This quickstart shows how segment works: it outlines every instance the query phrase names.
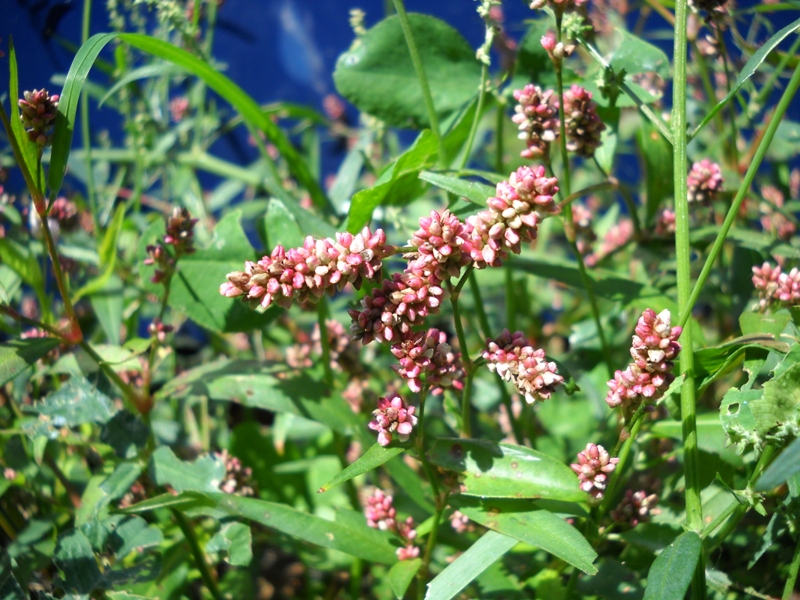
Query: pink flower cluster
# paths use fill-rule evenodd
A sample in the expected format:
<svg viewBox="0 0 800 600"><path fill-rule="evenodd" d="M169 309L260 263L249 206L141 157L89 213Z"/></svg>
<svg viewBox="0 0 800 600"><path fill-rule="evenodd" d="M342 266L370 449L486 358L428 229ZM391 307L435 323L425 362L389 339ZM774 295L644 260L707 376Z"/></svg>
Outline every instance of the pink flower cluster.
<svg viewBox="0 0 800 600"><path fill-rule="evenodd" d="M614 522L632 527L636 527L640 523L649 521L652 514L658 514L660 511L656 507L659 500L658 495L654 494L648 495L646 491L642 490L635 492L632 490L627 490L619 505L609 514Z"/></svg>
<svg viewBox="0 0 800 600"><path fill-rule="evenodd" d="M365 514L368 526L374 528L395 533L401 538L404 546L397 549L396 553L399 560L411 560L419 556L419 548L413 542L417 535L413 518L409 517L404 521L398 522L396 518L396 510L393 506L393 497L378 489L374 494L366 499Z"/></svg>
<svg viewBox="0 0 800 600"><path fill-rule="evenodd" d="M428 278L432 277L440 282L458 276L462 268L471 262L472 245L470 240L471 228L446 209L441 214L432 210L429 217L423 217L419 219L420 228L416 231L408 243L418 249L403 256L409 260L408 271L420 277Z"/></svg>
<svg viewBox="0 0 800 600"><path fill-rule="evenodd" d="M753 273L752 282L759 295L759 309L763 311L773 305L791 306L800 305L800 272L797 268L793 268L787 273L783 272L780 265L771 266L767 261L760 267L756 266L752 268Z"/></svg>
<svg viewBox="0 0 800 600"><path fill-rule="evenodd" d="M515 90L513 94L517 103L512 121L518 126L520 139L525 140L527 148L521 153L522 157L531 159L549 156L549 144L557 139L559 128L558 113L552 90L543 91L540 87L528 83L522 90Z"/></svg>
<svg viewBox="0 0 800 600"><path fill-rule="evenodd" d="M687 178L687 195L689 203L707 203L713 201L722 189L723 183L720 166L716 163L711 162L707 159L704 159L699 162L694 162Z"/></svg>
<svg viewBox="0 0 800 600"><path fill-rule="evenodd" d="M448 211L434 212L420 220L420 227L409 242L417 250L404 255L410 261L404 272L382 281L382 285L362 300L360 308L349 311L352 320L351 335L366 344L374 340L395 344L406 341L428 315L437 313L445 295L443 284L471 262L477 268L500 266L509 253L521 253L521 244L535 239L539 222L546 216L559 212L552 196L558 192L557 179L546 177L544 167L522 167L510 175L509 180L497 184L496 196L488 199L486 209L462 222ZM222 293L233 293L253 278L247 274L229 274L229 284L223 284Z"/></svg>
<svg viewBox="0 0 800 600"><path fill-rule="evenodd" d="M385 447L393 440L393 435L397 434L401 442L407 441L414 427L417 423L416 410L415 406L408 406L400 395L393 393L378 399L377 407L373 412L374 419L368 425L371 430L378 431L378 443Z"/></svg>
<svg viewBox="0 0 800 600"><path fill-rule="evenodd" d="M528 83L522 90L515 90L514 96L518 103L515 107L515 115L511 118L520 131L519 138L526 141L526 148L520 155L525 158L548 157L549 145L559 136L559 122L558 117L559 101L552 90L543 91L537 86ZM606 128L596 111L596 104L592 99L592 93L580 86L574 85L564 92L564 116L568 150L586 158L591 158L601 142L601 133ZM559 59L571 51L571 46L558 45L551 33L542 38L542 45L553 57Z"/></svg>
<svg viewBox="0 0 800 600"><path fill-rule="evenodd" d="M226 472L223 480L218 487L225 493L251 497L256 495L253 487L252 478L252 468L244 466L238 458L228 454L227 449L222 452L215 455L225 463Z"/></svg>
<svg viewBox="0 0 800 600"><path fill-rule="evenodd" d="M547 177L543 165L534 167L521 167L509 176L509 180L498 183L496 189L496 196L488 199L488 209L467 218L467 224L471 228L472 256L475 268L483 268L487 266L500 266L509 253L519 254L521 250L521 243L528 243L536 238L539 223L545 216L557 214L559 210L552 197L558 192L557 179L553 177Z"/></svg>
<svg viewBox="0 0 800 600"><path fill-rule="evenodd" d="M596 110L596 104L592 99L592 93L577 85L572 85L570 89L564 92L564 104L565 126L568 150L586 158L591 158L601 143L601 134L605 127Z"/></svg>
<svg viewBox="0 0 800 600"><path fill-rule="evenodd" d="M603 446L588 443L585 449L577 454L577 462L570 465L571 469L576 473L580 482L580 489L590 494L592 498L598 500L602 498L605 492L609 476L615 469L620 460L616 457L612 458Z"/></svg>
<svg viewBox="0 0 800 600"><path fill-rule="evenodd" d="M337 233L335 238L318 239L308 236L301 247L287 250L282 246L276 246L269 256L265 256L256 262L246 261L244 272L232 272L227 275L227 281L220 286L220 293L227 297L240 297L244 300L267 307L274 302L287 309L294 301L300 302L316 301L327 293L331 295L349 283L359 288L364 279L374 280L380 276L383 258L393 253L395 248L386 244L385 233L380 229L373 233L366 226L360 234Z"/></svg>
<svg viewBox="0 0 800 600"><path fill-rule="evenodd" d="M528 403L532 405L535 401L549 399L557 386L563 383L563 377L557 373L557 368L555 362L548 362L543 349L534 349L521 331L511 334L507 329L497 339L489 341L483 355L489 369L499 374L503 380L511 382Z"/></svg>
<svg viewBox="0 0 800 600"><path fill-rule="evenodd" d="M20 116L30 140L42 148L51 142L51 131L56 118L59 96L49 94L46 89L23 92L25 97L17 102L21 112Z"/></svg>
<svg viewBox="0 0 800 600"><path fill-rule="evenodd" d="M609 229L603 239L597 251L588 255L585 261L588 266L595 266L597 263L624 246L630 241L634 233L634 229L632 220L628 218L624 218Z"/></svg>
<svg viewBox="0 0 800 600"><path fill-rule="evenodd" d="M398 364L391 366L402 378L408 380L408 385L413 392L420 392L422 388L422 376L427 384L432 387L432 393L436 394L441 392L443 388L448 387L463 389L463 381L464 373L460 353L454 352L447 340L446 332L433 328L425 332L420 331L402 342L391 347L391 352L398 360Z"/></svg>
<svg viewBox="0 0 800 600"><path fill-rule="evenodd" d="M147 245L147 258L142 262L146 265L156 265L156 270L150 280L154 283L164 283L170 278L176 263L181 256L195 252L193 234L195 225L199 219L192 219L187 209L175 207L171 216L167 218L166 231L163 240L153 245ZM167 246L172 246L174 250L174 255L167 250Z"/></svg>
<svg viewBox="0 0 800 600"><path fill-rule="evenodd" d="M631 354L633 361L625 371L617 371L614 378L608 382L609 391L605 400L611 409L621 405L626 411L636 407L643 402L653 402L662 396L674 379L672 362L682 349L678 341L682 331L682 327L671 327L671 314L666 309L657 315L652 309L646 309L638 321L632 341Z"/></svg>

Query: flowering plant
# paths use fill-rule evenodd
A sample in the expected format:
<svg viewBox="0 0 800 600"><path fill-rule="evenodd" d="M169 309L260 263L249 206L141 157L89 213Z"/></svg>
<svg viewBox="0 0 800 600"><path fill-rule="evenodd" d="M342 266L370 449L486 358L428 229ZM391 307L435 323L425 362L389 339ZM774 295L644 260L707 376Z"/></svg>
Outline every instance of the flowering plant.
<svg viewBox="0 0 800 600"><path fill-rule="evenodd" d="M324 114L285 103L263 107L215 68L210 49L221 1L107 2L112 34L84 35L60 94L37 88L19 93L25 60L8 40L9 101L0 110L5 137L0 152L0 593L3 598L530 598L793 598L800 563L800 265L796 230L800 193L799 144L780 129L800 82L798 22L776 29L779 4L745 9L717 1L630 6L604 0L536 0L525 7L525 35L518 41L499 0L480 0L475 20L483 24L483 45L474 49L454 28L432 16L407 13L401 0L370 28L357 9L349 17L356 40L338 59L333 78L338 93L322 100ZM90 109L99 88L120 112L126 137L113 143L92 133ZM244 123L250 136L251 165L212 153L216 140ZM635 14L675 37L672 53L624 28ZM322 177L318 157L330 145L338 171ZM115 39L114 68L89 70Z"/></svg>

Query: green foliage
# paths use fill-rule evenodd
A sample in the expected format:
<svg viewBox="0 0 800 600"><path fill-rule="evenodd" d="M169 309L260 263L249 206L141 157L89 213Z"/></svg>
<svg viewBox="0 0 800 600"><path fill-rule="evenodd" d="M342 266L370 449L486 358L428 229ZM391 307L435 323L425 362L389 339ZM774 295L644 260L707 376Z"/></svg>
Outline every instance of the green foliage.
<svg viewBox="0 0 800 600"><path fill-rule="evenodd" d="M405 41L399 17L393 16L385 19L355 39L350 49L339 57L333 76L338 92L363 112L375 116L391 126L419 129L430 127L422 96L422 92ZM475 83L479 78L480 66L470 45L456 30L442 21L426 15L410 14L409 19L412 33L418 45L438 116L443 118L456 111L469 101L477 92Z"/></svg>
<svg viewBox="0 0 800 600"><path fill-rule="evenodd" d="M30 59L8 42L8 103L0 152L0 501L0 598L213 598L458 598L647 599L697 597L787 596L800 564L795 549L800 503L800 310L797 299L798 127L784 115L800 86L795 23L781 29L772 12L793 7L769 4L696 18L696 43L685 43L683 23L661 30L640 6L575 11L552 4L522 23L482 2L473 22L487 35L478 52L453 27L433 17L398 10L367 30L358 11L351 14L355 41L336 61L336 91L353 105L341 113L334 96L319 110L281 101L262 107L212 55L215 28L229 18L220 2L90 2L109 10L109 32L83 36L68 72L51 79L62 88L49 150L29 141L16 104ZM724 183L704 202L686 203L685 179L691 162L718 162ZM530 82L541 88L555 117L526 124L514 93ZM223 139L246 132L258 151L248 164L219 155ZM391 343L363 342L352 315L367 307L373 327L396 327ZM682 326L678 357L670 329L647 336L643 310L670 311L670 327ZM608 388L632 383L645 386L622 409L608 409ZM119 130L100 133L92 112L96 102L118 117ZM599 444L620 462L571 469ZM498 353L486 342L507 329L527 339ZM541 165L561 190L551 198L526 168ZM372 247L356 236L366 226L386 235L386 248ZM765 261L783 270L765 285L750 277ZM594 94L592 101L557 113L575 98L574 84ZM585 137L598 117L605 124L593 155ZM422 348L414 336L432 328L445 340ZM461 223L449 229L429 220L448 209ZM419 56L433 98L429 103L411 56ZM541 37L560 28L561 45L547 52ZM707 54L715 29L733 32ZM661 41L675 37L677 54L663 53ZM403 410L377 401L400 394ZM743 17L753 24L746 36L735 30ZM682 125L698 123L689 145ZM686 81L681 48L691 48ZM395 290L382 284L406 270ZM494 249L497 263L476 260Z"/></svg>

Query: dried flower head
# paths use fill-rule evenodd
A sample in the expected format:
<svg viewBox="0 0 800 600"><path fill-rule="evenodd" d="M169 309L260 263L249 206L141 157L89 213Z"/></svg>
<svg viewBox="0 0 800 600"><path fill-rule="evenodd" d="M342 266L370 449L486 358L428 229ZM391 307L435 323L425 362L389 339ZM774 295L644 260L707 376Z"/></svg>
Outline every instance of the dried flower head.
<svg viewBox="0 0 800 600"><path fill-rule="evenodd" d="M601 134L605 127L598 115L596 109L596 104L592 99L592 93L577 85L573 85L564 94L564 104L565 126L568 150L586 158L591 158L594 154L596 149L601 143Z"/></svg>
<svg viewBox="0 0 800 600"><path fill-rule="evenodd" d="M33 142L41 149L50 144L52 128L54 124L57 112L59 95L49 95L46 89L37 90L24 92L24 99L20 99L18 103L21 112L20 116L29 138Z"/></svg>
<svg viewBox="0 0 800 600"><path fill-rule="evenodd" d="M548 157L550 143L557 139L559 127L557 107L553 97L553 90L542 91L540 87L528 83L522 90L515 90L513 94L517 102L512 120L518 127L520 139L525 140L527 148L520 155L525 158ZM551 39L555 48L555 39L552 35L542 38L543 45Z"/></svg>
<svg viewBox="0 0 800 600"><path fill-rule="evenodd" d="M412 333L412 327L421 323L428 314L437 314L445 294L440 281L433 276L421 277L409 272L393 274L391 279L383 279L381 288L375 288L370 295L361 300L361 310L355 309L349 311L352 321L350 332L354 339L360 339L366 345L374 339L383 342L395 344L406 340Z"/></svg>
<svg viewBox="0 0 800 600"><path fill-rule="evenodd" d="M442 388L451 387L462 390L464 373L459 353L455 352L447 341L447 335L442 331L435 329L430 329L425 332L418 332L408 339L391 347L391 352L398 360L399 364L391 366L402 378L406 379L411 390L415 392L420 392L423 384L423 376L434 394L442 391Z"/></svg>
<svg viewBox="0 0 800 600"><path fill-rule="evenodd" d="M577 454L577 462L570 465L572 469L577 475L580 482L580 489L590 494L592 498L598 500L603 497L609 476L615 469L620 459L611 457L603 446L588 443L585 449Z"/></svg>
<svg viewBox="0 0 800 600"><path fill-rule="evenodd" d="M220 490L228 494L251 497L256 495L253 485L251 468L243 466L240 460L236 457L229 455L226 449L220 453L216 453L217 458L224 462L226 470L225 476L219 486Z"/></svg>
<svg viewBox="0 0 800 600"><path fill-rule="evenodd" d="M337 233L336 238L316 239L309 235L301 247L287 250L282 246L276 246L270 255L262 257L258 262L245 262L245 272L232 272L227 275L227 281L220 286L220 293L227 297L240 297L245 301L268 307L274 302L287 309L293 303L315 302L326 294L331 295L349 283L359 289L364 279L376 279L380 274L383 258L394 252L394 248L387 245L384 231L379 229L374 234L366 226L360 234Z"/></svg>
<svg viewBox="0 0 800 600"><path fill-rule="evenodd" d="M614 378L608 382L609 391L606 398L607 403L612 409L621 405L627 412L644 402L651 403L660 398L674 379L672 362L681 350L681 345L677 341L682 331L682 327L671 327L671 314L666 309L657 315L652 309L646 309L639 320L632 341L631 354L633 361L625 371L617 371Z"/></svg>
<svg viewBox="0 0 800 600"><path fill-rule="evenodd" d="M444 210L441 214L432 210L430 216L419 218L420 227L409 241L409 245L416 247L417 251L403 256L410 261L407 270L421 277L433 277L441 282L459 275L461 268L472 262L470 257L472 249L470 238L471 229L448 210Z"/></svg>
<svg viewBox="0 0 800 600"><path fill-rule="evenodd" d="M716 163L711 162L707 159L704 159L699 162L694 162L687 178L687 195L689 203L707 203L713 201L722 189L723 183L720 166Z"/></svg>
<svg viewBox="0 0 800 600"><path fill-rule="evenodd" d="M611 511L610 515L613 521L619 524L634 528L640 523L649 521L652 514L657 514L660 512L656 507L660 498L655 494L648 494L644 489L636 492L627 489L623 498L615 509Z"/></svg>
<svg viewBox="0 0 800 600"><path fill-rule="evenodd" d="M534 349L521 331L511 334L507 329L497 339L488 341L487 346L483 353L483 358L487 361L487 365L490 370L499 374L503 380L511 382L528 403L532 405L535 401L549 399L557 386L563 383L563 377L557 373L557 368L555 362L548 362L543 349Z"/></svg>
<svg viewBox="0 0 800 600"><path fill-rule="evenodd" d="M377 407L373 412L374 419L369 424L369 428L378 432L378 442L383 446L387 446L393 440L393 435L397 434L401 442L407 441L417 421L415 414L416 408L412 406L408 406L399 394L393 393L378 399Z"/></svg>
<svg viewBox="0 0 800 600"><path fill-rule="evenodd" d="M173 246L175 249L176 256L194 253L195 249L193 245L194 239L194 227L199 219L193 219L186 208L175 207L171 216L167 218L166 232L164 238L164 243Z"/></svg>

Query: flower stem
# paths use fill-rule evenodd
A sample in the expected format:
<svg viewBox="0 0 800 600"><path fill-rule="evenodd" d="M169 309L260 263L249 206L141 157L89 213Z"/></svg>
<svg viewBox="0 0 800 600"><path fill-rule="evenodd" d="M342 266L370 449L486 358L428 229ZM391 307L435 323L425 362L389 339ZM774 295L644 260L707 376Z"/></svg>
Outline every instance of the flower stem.
<svg viewBox="0 0 800 600"><path fill-rule="evenodd" d="M678 325L685 327L695 303L725 241L727 235L738 214L742 202L749 191L752 183L786 111L800 86L800 63L798 63L790 81L768 123L767 127L740 186L700 273L685 303L681 303L680 317ZM680 232L680 213L679 206L683 206L684 213L689 213L685 202L676 202L676 226ZM685 192L686 171L682 171L682 178ZM687 229L685 233L688 237L688 222L683 224ZM687 237L685 250L688 255L688 239ZM680 197L676 186L676 199ZM678 181L678 174L676 170L676 185ZM684 214L684 221L689 215Z"/></svg>
<svg viewBox="0 0 800 600"><path fill-rule="evenodd" d="M330 342L328 338L326 321L328 316L327 305L327 300L324 296L318 303L317 307L318 323L320 330L320 339L322 351L322 360L324 365L325 383L329 388L333 385L334 377L330 357Z"/></svg>
<svg viewBox="0 0 800 600"><path fill-rule="evenodd" d="M462 429L461 436L465 438L471 438L471 398L472 380L474 373L473 364L469 356L467 344L459 309L458 300L460 289L466 281L469 275L468 271L462 278L457 286L453 286L450 281L446 282L450 293L450 300L453 312L455 327L466 375L464 387L462 394Z"/></svg>
<svg viewBox="0 0 800 600"><path fill-rule="evenodd" d="M675 212L676 210L676 251L678 302L681 312L685 312L690 303L691 285L691 250L689 240L689 215L687 181L688 164L687 147L687 113L686 109L687 91L687 0L676 0L676 20L675 33L672 126ZM697 441L693 340L693 327L683 329L682 337L684 348L680 355L680 372L684 377L681 393L681 412L684 448L685 494L687 525L689 529L700 534L703 528L701 489L699 478L699 455ZM706 597L705 573L701 562L696 571L692 586L692 597L697 599Z"/></svg>
<svg viewBox="0 0 800 600"><path fill-rule="evenodd" d="M152 398L149 397L145 398L138 394L129 384L125 383L113 369L85 340L81 340L78 345L89 355L106 375L110 379L119 387L128 401L134 406L137 411L143 415L147 415L150 411L152 407Z"/></svg>
<svg viewBox="0 0 800 600"><path fill-rule="evenodd" d="M439 152L439 162L442 167L446 168L448 164L444 141L440 129L439 122L420 54L413 35L403 0L393 0L414 68L421 87L423 99L427 111L431 129L437 140Z"/></svg>
<svg viewBox="0 0 800 600"><path fill-rule="evenodd" d="M782 600L791 600L793 594L795 583L797 579L798 571L800 568L800 536L798 536L798 541L790 568L789 576L787 579L782 596Z"/></svg>
<svg viewBox="0 0 800 600"><path fill-rule="evenodd" d="M172 513L176 520L189 546L204 583L215 600L222 600L222 596L217 583L212 575L206 560L205 554L200 546L197 536L192 526L183 514L175 509L171 509Z"/></svg>
<svg viewBox="0 0 800 600"><path fill-rule="evenodd" d="M611 477L598 512L596 522L599 523L607 512L614 497L617 484L631 451L634 442L643 421L641 418L634 420L630 430L630 435L624 443L619 454L619 462Z"/></svg>
<svg viewBox="0 0 800 600"><path fill-rule="evenodd" d="M575 230L571 204L567 202L564 206L564 217L563 224L566 236L575 256L582 282L588 297L592 314L603 353L609 377L613 377L614 371L611 361L611 353L601 323L599 310L591 279L588 276L582 256L577 247ZM557 90L559 100L559 144L562 160L563 175L559 180L564 196L570 198L570 164L567 147L566 130L566 122L562 65L562 61L558 60L554 62L556 74ZM556 29L558 43L562 38L562 15L561 11L556 11Z"/></svg>
<svg viewBox="0 0 800 600"><path fill-rule="evenodd" d="M464 169L469 161L483 109L485 99L487 78L488 78L488 66L482 63L480 86L476 110L467 140L464 151L458 170L460 171Z"/></svg>

